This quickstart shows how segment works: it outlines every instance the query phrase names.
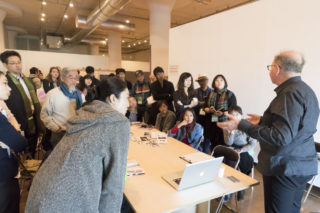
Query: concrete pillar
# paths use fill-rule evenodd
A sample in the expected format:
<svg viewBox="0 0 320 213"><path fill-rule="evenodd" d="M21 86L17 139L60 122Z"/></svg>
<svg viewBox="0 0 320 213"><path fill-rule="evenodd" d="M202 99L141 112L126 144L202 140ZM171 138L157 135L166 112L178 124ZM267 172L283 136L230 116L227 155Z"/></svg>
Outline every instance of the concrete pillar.
<svg viewBox="0 0 320 213"><path fill-rule="evenodd" d="M0 10L0 52L3 52L5 48L5 38L4 27L3 23L5 16L6 18L7 12L1 9Z"/></svg>
<svg viewBox="0 0 320 213"><path fill-rule="evenodd" d="M109 60L107 64L108 69L110 70L114 70L121 67L121 37L120 32L111 32L109 33L108 34L108 50Z"/></svg>
<svg viewBox="0 0 320 213"><path fill-rule="evenodd" d="M7 39L8 43L7 41L8 46L7 49L16 49L16 40L15 40L18 33L19 32L13 31L7 31L7 37L8 35Z"/></svg>
<svg viewBox="0 0 320 213"><path fill-rule="evenodd" d="M174 4L176 0L149 0L150 20L150 34L151 56L151 72L156 66L161 66L164 70L166 75L168 75L169 51L169 31L171 23L171 11Z"/></svg>
<svg viewBox="0 0 320 213"><path fill-rule="evenodd" d="M99 45L97 44L90 44L90 54L93 55L99 55Z"/></svg>

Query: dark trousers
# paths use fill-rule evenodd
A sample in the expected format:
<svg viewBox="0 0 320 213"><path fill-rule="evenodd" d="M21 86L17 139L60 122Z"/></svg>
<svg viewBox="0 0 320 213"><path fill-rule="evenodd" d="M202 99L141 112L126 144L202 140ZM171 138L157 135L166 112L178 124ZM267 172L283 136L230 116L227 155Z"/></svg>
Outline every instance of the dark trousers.
<svg viewBox="0 0 320 213"><path fill-rule="evenodd" d="M19 213L20 190L19 187L18 181L17 179L13 179L13 180L6 182L0 182L0 213Z"/></svg>
<svg viewBox="0 0 320 213"><path fill-rule="evenodd" d="M27 152L30 152L33 158L35 156L36 148L38 139L38 135L30 135L32 136L28 136L26 137L28 142L27 149L26 148Z"/></svg>
<svg viewBox="0 0 320 213"><path fill-rule="evenodd" d="M301 206L301 201L306 184L313 176L263 176L264 191L265 207L265 213L299 213Z"/></svg>

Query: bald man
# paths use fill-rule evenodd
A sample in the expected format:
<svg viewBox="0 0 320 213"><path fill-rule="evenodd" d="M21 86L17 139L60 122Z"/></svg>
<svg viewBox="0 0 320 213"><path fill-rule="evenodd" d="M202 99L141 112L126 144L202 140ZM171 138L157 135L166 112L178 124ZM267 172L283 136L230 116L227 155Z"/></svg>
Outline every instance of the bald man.
<svg viewBox="0 0 320 213"><path fill-rule="evenodd" d="M294 51L282 52L275 57L271 65L267 66L272 83L278 86L275 90L277 95L272 101L262 117L258 115L248 114L250 117L245 120L228 115L229 121L216 124L221 128L231 131L235 129L239 129L251 137L256 139L260 142L261 150L258 157L259 161L257 167L263 176L265 207L265 213L277 212L281 213L285 212L296 213L300 213L302 195L307 182L317 173L317 158L313 136L316 130L319 113L319 107L317 98L314 92L306 83L302 81L300 75L305 62L302 54Z"/></svg>

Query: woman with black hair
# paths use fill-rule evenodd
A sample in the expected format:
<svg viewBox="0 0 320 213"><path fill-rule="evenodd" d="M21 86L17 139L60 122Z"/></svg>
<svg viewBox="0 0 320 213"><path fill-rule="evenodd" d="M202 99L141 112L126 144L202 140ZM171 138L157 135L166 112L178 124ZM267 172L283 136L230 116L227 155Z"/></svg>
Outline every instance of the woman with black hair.
<svg viewBox="0 0 320 213"><path fill-rule="evenodd" d="M206 118L206 122L204 134L206 138L209 138L211 142L211 150L217 145L224 145L223 130L217 127L216 123L228 120L228 118L223 113L229 110L227 109L232 106L236 106L237 104L236 98L233 92L227 89L228 85L226 80L223 75L219 74L214 77L212 84L213 89L209 95L207 102L205 106ZM205 144L205 152L208 153L210 148L210 144Z"/></svg>
<svg viewBox="0 0 320 213"><path fill-rule="evenodd" d="M42 165L34 178L29 194L25 212L35 213L42 212L50 213L57 212L120 212L123 194L130 130L130 125L128 120L124 115L127 109L129 93L125 82L116 77L110 77L100 82L98 88L99 100L95 100L79 109L76 115L69 120L66 134L58 144L48 158Z"/></svg>
<svg viewBox="0 0 320 213"><path fill-rule="evenodd" d="M199 142L201 138L203 135L203 129L201 125L197 123L196 122L196 117L195 113L192 109L188 108L185 108L181 114L180 121L176 126L171 129L168 135L175 138L180 141L199 150L200 151L202 151L201 147L199 146Z"/></svg>
<svg viewBox="0 0 320 213"><path fill-rule="evenodd" d="M185 72L180 75L180 77L177 86L178 90L174 92L173 96L174 104L176 111L176 116L179 118L182 111L186 108L193 108L197 106L198 104L198 100L194 90L192 74Z"/></svg>
<svg viewBox="0 0 320 213"><path fill-rule="evenodd" d="M82 95L83 100L88 101L94 100L96 95L96 88L94 84L93 83L92 75L88 74L81 78L79 83L78 88L80 91Z"/></svg>

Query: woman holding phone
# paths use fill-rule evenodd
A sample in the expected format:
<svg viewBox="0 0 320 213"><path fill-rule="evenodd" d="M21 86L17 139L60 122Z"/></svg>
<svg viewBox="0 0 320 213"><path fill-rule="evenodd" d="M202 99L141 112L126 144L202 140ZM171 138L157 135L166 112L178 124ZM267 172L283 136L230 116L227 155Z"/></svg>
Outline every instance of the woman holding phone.
<svg viewBox="0 0 320 213"><path fill-rule="evenodd" d="M227 109L232 106L236 106L237 104L236 98L233 92L227 89L228 85L226 80L223 75L219 74L214 77L212 84L213 89L209 95L207 102L205 106L206 120L205 129L204 133L205 137L210 139L211 144L205 144L205 152L209 152L210 146L212 150L216 145L224 145L223 130L217 127L216 123L228 120L228 118L223 113L229 110Z"/></svg>

